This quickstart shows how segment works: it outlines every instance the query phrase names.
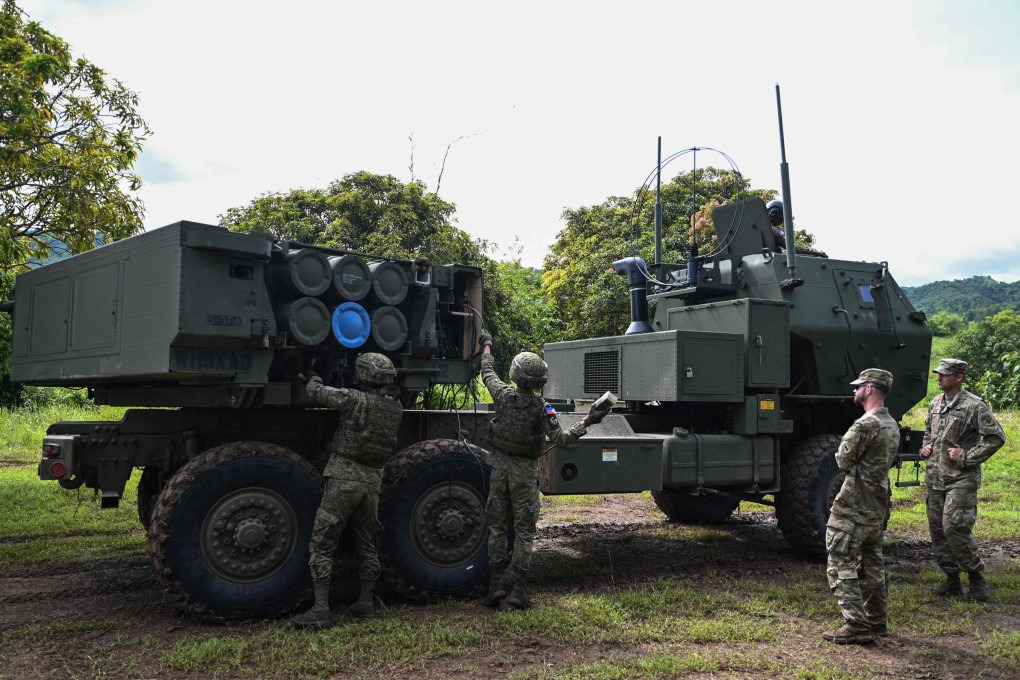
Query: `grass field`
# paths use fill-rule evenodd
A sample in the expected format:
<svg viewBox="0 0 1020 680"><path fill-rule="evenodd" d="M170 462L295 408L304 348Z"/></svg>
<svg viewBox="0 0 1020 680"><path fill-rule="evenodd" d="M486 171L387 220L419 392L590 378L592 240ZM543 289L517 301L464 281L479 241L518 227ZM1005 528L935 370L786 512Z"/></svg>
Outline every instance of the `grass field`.
<svg viewBox="0 0 1020 680"><path fill-rule="evenodd" d="M618 568L582 536L567 544L568 557L551 561L535 573L538 606L529 612L487 610L476 602L443 602L427 606L390 604L376 620L355 624L346 619L327 631L298 634L285 619L212 626L176 617L155 591L144 593L155 613L118 606L61 609L47 598L37 619L7 625L0 605L0 678L43 677L194 677L261 678L508 677L514 680L708 677L841 678L900 677L1011 677L1020 660L1020 560L1008 554L991 562L992 599L984 604L940 600L929 593L942 577L929 558L896 561L889 569L893 638L872 648L839 648L820 642L817 633L837 623L838 615L819 563L782 555L771 565L745 564L741 554L748 549L732 527L688 527L662 522L617 538L612 550L634 549L659 542L676 551L697 553L702 561L696 573L664 573L617 584ZM11 583L59 573L126 566L139 572L147 561L145 537L135 513L136 473L118 510L100 510L90 491L68 491L36 477L37 450L46 426L56 420L118 419L121 409L0 412L0 572ZM980 543L1017 547L1020 533L1020 412L999 413L1010 443L985 464L976 535ZM896 488L887 542L891 549L928 538L922 487ZM602 496L545 497L542 513L565 525L600 503ZM923 426L923 404L904 419L914 427ZM597 577L598 587L570 587L581 576ZM745 503L741 511L769 511ZM634 501L650 506L646 493ZM117 602L116 594L98 602Z"/></svg>

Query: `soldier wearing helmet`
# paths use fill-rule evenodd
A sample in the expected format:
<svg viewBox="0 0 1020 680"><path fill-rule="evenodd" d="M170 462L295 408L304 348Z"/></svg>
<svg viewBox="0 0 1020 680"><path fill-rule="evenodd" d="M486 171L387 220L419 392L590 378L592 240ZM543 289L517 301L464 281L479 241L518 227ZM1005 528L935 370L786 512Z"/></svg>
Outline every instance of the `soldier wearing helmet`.
<svg viewBox="0 0 1020 680"><path fill-rule="evenodd" d="M785 233L782 228L784 223L783 204L780 200L772 200L766 206L767 213L774 236L776 253L785 251Z"/></svg>
<svg viewBox="0 0 1020 680"><path fill-rule="evenodd" d="M547 381L547 364L533 352L521 352L511 362L510 376L517 386L509 386L501 381L494 370L490 334L483 332L479 341L483 351L481 361L483 382L494 400L495 416L489 425L490 461L492 468L486 514L489 531L488 551L491 572L489 590L483 601L488 606L498 606L504 597L511 606L523 609L532 606L527 590L527 581L540 505L538 482L538 459L542 454L546 440L561 446L569 445L585 434L589 425L600 422L612 407L611 403L590 410L588 415L571 429L564 431L560 426L554 409L537 392ZM507 541L508 519L512 508L514 524L514 538L512 548Z"/></svg>
<svg viewBox="0 0 1020 680"><path fill-rule="evenodd" d="M786 248L786 233L784 229L784 206L782 201L773 199L766 204L767 213L774 237L775 252L784 252ZM800 244L796 244L796 253L801 254L819 257L827 257L826 253Z"/></svg>
<svg viewBox="0 0 1020 680"><path fill-rule="evenodd" d="M294 617L294 625L299 628L322 627L330 622L329 595L333 560L340 536L349 521L355 536L358 556L361 591L359 599L347 609L348 613L361 619L374 615L373 601L374 585L381 571L375 542L379 531L378 506L384 466L396 449L397 433L402 417L402 406L390 392L397 376L391 359L376 352L359 355L355 365L357 382L362 389L326 387L318 375L309 372L305 388L308 395L318 403L337 409L342 417L330 445L330 457L325 469L326 487L314 521L310 549L310 563L315 601L309 610Z"/></svg>

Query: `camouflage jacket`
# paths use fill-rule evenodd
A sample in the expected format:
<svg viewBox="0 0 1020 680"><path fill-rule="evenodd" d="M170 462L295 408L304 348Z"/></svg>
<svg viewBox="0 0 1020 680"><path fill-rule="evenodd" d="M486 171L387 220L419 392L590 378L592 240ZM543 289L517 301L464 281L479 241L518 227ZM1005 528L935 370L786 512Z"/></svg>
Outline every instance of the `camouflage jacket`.
<svg viewBox="0 0 1020 680"><path fill-rule="evenodd" d="M854 423L843 437L835 457L838 468L847 473L842 486L832 505L829 526L843 528L840 520L871 526L883 524L888 508L889 480L888 473L895 461L900 441L899 426L883 406L867 412Z"/></svg>
<svg viewBox="0 0 1020 680"><path fill-rule="evenodd" d="M306 385L307 394L320 404L334 408L340 412L340 422L329 446L330 459L324 471L324 476L341 476L340 457L354 462L361 466L380 471L395 451L397 443L396 437L403 413L401 406L393 397L374 391L364 391L344 388L340 389L325 386L318 377L313 377ZM349 466L343 466L344 469L354 469Z"/></svg>
<svg viewBox="0 0 1020 680"><path fill-rule="evenodd" d="M578 440L587 431L581 422L566 431L561 428L555 410L541 396L529 389L510 387L500 380L493 367L494 360L491 354L482 354L482 378L495 404L495 416L489 425L489 440L494 448L509 455L533 459L541 457L546 439L559 446L566 446Z"/></svg>
<svg viewBox="0 0 1020 680"><path fill-rule="evenodd" d="M981 482L981 464L1005 444L1005 433L988 406L975 395L963 389L948 403L944 394L937 395L931 402L925 425L924 445L931 445L932 453L926 460L926 486L935 490L946 490L952 488L964 488L977 489ZM957 462L950 460L947 450L957 445L965 450L964 460Z"/></svg>

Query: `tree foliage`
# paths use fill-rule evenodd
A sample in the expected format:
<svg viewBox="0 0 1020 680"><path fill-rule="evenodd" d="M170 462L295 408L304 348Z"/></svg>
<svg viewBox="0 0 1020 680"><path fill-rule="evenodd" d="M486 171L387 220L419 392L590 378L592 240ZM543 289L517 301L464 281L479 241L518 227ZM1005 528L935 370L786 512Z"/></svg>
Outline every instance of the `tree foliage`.
<svg viewBox="0 0 1020 680"><path fill-rule="evenodd" d="M654 262L654 191L639 188L632 197L612 196L599 205L564 210L565 228L559 233L544 263L543 286L551 311L562 325L563 339L606 336L623 333L630 322L628 289L625 277L612 273L612 262L637 254L650 263ZM722 203L756 195L767 201L775 197L776 191L751 188L749 180L731 171L707 167L680 174L662 186L663 258L666 262L684 262L690 251L692 222L696 225L700 253L705 253L714 238L710 211ZM812 245L813 237L805 231L797 231L798 241L803 245ZM690 214L695 188L700 206L693 220Z"/></svg>
<svg viewBox="0 0 1020 680"><path fill-rule="evenodd" d="M439 263L477 264L486 243L473 240L466 232L453 226L451 218L457 208L417 182L404 183L392 176L361 171L348 174L323 189L294 189L285 193L268 193L253 200L246 206L229 209L220 219L221 225L240 232L260 231L269 233L277 238L381 256L400 258L424 257Z"/></svg>
<svg viewBox="0 0 1020 680"><path fill-rule="evenodd" d="M522 265L518 255L512 259L500 260L489 259L484 266L487 294L485 305L486 321L493 334L493 349L498 371L506 375L513 356L522 351L541 352L544 344L559 339L561 331L560 324L541 290L541 274L538 270Z"/></svg>
<svg viewBox="0 0 1020 680"><path fill-rule="evenodd" d="M68 44L28 19L12 0L4 0L0 12L0 214L0 269L15 269L30 260L43 260L55 246L77 253L93 248L99 242L122 238L142 230L143 207L136 195L142 180L130 171L150 130L137 112L137 95L86 59L73 58Z"/></svg>
<svg viewBox="0 0 1020 680"><path fill-rule="evenodd" d="M12 335L11 315L7 313L0 313L0 407L12 406L14 402L14 389L9 379ZM0 301L9 299L13 283L13 275L0 269Z"/></svg>
<svg viewBox="0 0 1020 680"><path fill-rule="evenodd" d="M1005 353L1001 358L1001 369L997 371L986 371L976 383L976 388L992 409L1014 409L1020 406L1020 352Z"/></svg>
<svg viewBox="0 0 1020 680"><path fill-rule="evenodd" d="M965 320L959 315L942 311L934 314L927 322L933 334L938 337L949 337L958 333L964 329L966 325Z"/></svg>
<svg viewBox="0 0 1020 680"><path fill-rule="evenodd" d="M1002 358L1007 354L1020 352L1020 316L1009 309L982 320L975 322L952 339L945 350L948 356L962 359L968 362L968 374L976 379L988 372L998 373L1004 370Z"/></svg>
<svg viewBox="0 0 1020 680"><path fill-rule="evenodd" d="M965 321L980 320L1004 310L1020 311L1020 281L1009 283L1001 283L987 276L974 276L966 279L947 281L938 281L914 287L904 287L904 290L914 307L932 316L940 312L945 312L958 315Z"/></svg>

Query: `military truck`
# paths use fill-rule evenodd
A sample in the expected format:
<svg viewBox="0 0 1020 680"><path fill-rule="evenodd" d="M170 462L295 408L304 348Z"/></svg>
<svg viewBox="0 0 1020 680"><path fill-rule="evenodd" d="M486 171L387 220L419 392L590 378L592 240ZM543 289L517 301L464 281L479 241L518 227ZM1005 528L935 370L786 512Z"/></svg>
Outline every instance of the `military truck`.
<svg viewBox="0 0 1020 680"><path fill-rule="evenodd" d="M398 455L387 465L381 509L385 578L396 592L413 599L472 596L487 582L485 507L489 414L481 404L463 411L421 409L422 395L442 385L466 387L475 377L478 332L482 327L482 272L475 267L373 257L181 221L20 275L7 310L13 312L12 378L20 383L87 387L96 404L135 406L118 422L57 422L48 428L38 474L69 489L92 488L105 508L118 506L132 471L139 469L138 514L147 531L156 578L188 609L224 616L273 616L293 609L308 591L307 546L337 414L309 403L296 374L311 367L332 385L349 385L358 353L379 350L394 359L405 407ZM549 344L547 397L561 400L565 426L578 420L566 400L592 400L608 390L620 396L616 410L573 447L552 449L541 461L541 489L546 494L650 492L666 516L681 522L718 522L731 514L742 500L775 504L779 528L790 543L808 554L821 554L828 510L842 480L832 455L840 435L858 415L848 383L863 367L885 367L897 376L887 404L896 419L925 395L931 336L923 314L914 310L885 265L801 255L792 278L789 252L780 252L763 202L756 198L720 206L714 213L718 247L691 268L625 258L616 267L631 280L632 324L625 335ZM916 456L921 436L904 428L901 457Z"/></svg>
<svg viewBox="0 0 1020 680"><path fill-rule="evenodd" d="M1 306L13 314L12 379L21 384L86 387L95 403L133 407L118 422L59 422L50 426L43 442L39 476L69 489L94 488L103 508L118 507L133 470L141 469L137 490L138 515L146 530L157 579L188 609L223 616L274 616L299 604L308 586L308 544L337 413L309 402L298 373L312 369L333 386L352 385L355 359L363 351L383 352L395 361L405 414L399 436L401 451L387 467L382 504L387 580L398 592L415 599L472 595L487 579L484 510L488 476L484 410L470 414L414 408L432 389L469 385L475 376L483 292L482 271L476 267L377 257L275 239L267 235L234 233L217 226L183 221L26 272L17 278L12 299Z"/></svg>
<svg viewBox="0 0 1020 680"><path fill-rule="evenodd" d="M134 407L118 422L55 422L44 437L38 476L67 488L94 488L104 507L117 507L133 470L141 468L137 501L157 579L188 609L223 616L274 616L295 608L308 592L308 543L337 414L309 403L298 374L313 369L334 387L352 383L355 358L363 351L385 352L395 362L405 413L399 435L400 452L386 466L380 512L385 581L398 593L415 600L474 595L488 582L485 512L489 412L483 404L467 410L422 408L436 388L467 390L476 380L478 336L483 327L483 274L477 267L375 257L190 222L179 222L22 274L1 310L13 313L12 380L25 384L87 387L95 403ZM665 515L679 522L719 522L746 500L772 505L787 542L808 554L824 554L824 523L843 478L833 457L840 436L860 413L848 384L864 367L884 367L896 377L885 404L897 420L925 395L932 337L923 313L915 311L883 262L851 262L799 251L788 228L784 245L772 223L792 224L784 150L782 206L749 197L714 210L715 240L709 252L677 265L661 261L661 224L656 229L656 262L626 257L613 265L629 281L632 321L624 335L547 344L543 351L550 367L545 396L558 401L567 428L582 418L572 407L611 391L620 397L613 412L572 447L551 449L541 460L540 485L546 495L650 492ZM917 460L921 433L902 429L900 460Z"/></svg>

